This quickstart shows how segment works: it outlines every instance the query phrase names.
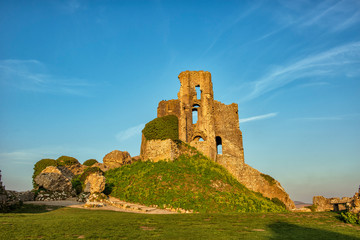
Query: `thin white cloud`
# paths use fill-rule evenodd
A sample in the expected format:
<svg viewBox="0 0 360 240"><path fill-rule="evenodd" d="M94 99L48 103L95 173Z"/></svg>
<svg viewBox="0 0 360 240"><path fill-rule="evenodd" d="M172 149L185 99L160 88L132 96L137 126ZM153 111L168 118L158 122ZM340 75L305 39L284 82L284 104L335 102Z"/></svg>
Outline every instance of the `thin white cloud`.
<svg viewBox="0 0 360 240"><path fill-rule="evenodd" d="M253 12L260 7L260 4L255 4L255 5L240 14L231 21L221 25L218 31L217 35L214 36L212 42L202 55L202 56L206 54L214 47L224 34L234 27L236 25L243 19L250 15Z"/></svg>
<svg viewBox="0 0 360 240"><path fill-rule="evenodd" d="M296 14L291 14L292 11L280 12L279 17L280 15L281 26L276 29L264 34L254 41L260 41L291 28L303 31L303 28L320 27L326 31L332 33L345 30L360 22L360 2L356 0L344 0L340 1L323 1L318 4L306 2L299 4L299 1L282 1L281 4L285 8L293 10L295 9ZM308 7L310 3L311 7Z"/></svg>
<svg viewBox="0 0 360 240"><path fill-rule="evenodd" d="M330 121L335 120L343 120L343 118L338 116L331 116L327 117L309 117L301 118L301 120L316 121L327 121L332 120Z"/></svg>
<svg viewBox="0 0 360 240"><path fill-rule="evenodd" d="M28 91L63 94L80 95L86 95L89 87L94 86L83 80L75 78L66 78L54 75L49 73L45 64L37 60L32 59L30 60L8 59L4 60L0 60L0 84L17 88L21 90Z"/></svg>
<svg viewBox="0 0 360 240"><path fill-rule="evenodd" d="M274 117L277 116L278 113L270 113L268 114L261 115L257 116L254 116L252 117L239 119L239 123L251 122L252 121L261 120Z"/></svg>
<svg viewBox="0 0 360 240"><path fill-rule="evenodd" d="M140 135L142 130L145 126L146 125L142 123L138 125L137 126L131 127L116 134L116 139L121 142L125 141L135 136Z"/></svg>
<svg viewBox="0 0 360 240"><path fill-rule="evenodd" d="M320 12L317 11L316 14L314 14L312 18L310 18L305 22L302 24L306 26L308 25L312 25L316 23L322 19L324 17L336 9L343 1L339 1L334 4L331 5L324 10Z"/></svg>
<svg viewBox="0 0 360 240"><path fill-rule="evenodd" d="M250 93L246 96L244 100L249 100L260 96L264 94L284 86L300 78L318 76L323 77L325 76L330 77L336 74L342 74L346 75L347 67L350 69L356 69L360 67L360 42L354 42L322 52L317 54L311 55L291 64L273 70L263 77L253 83L251 87L252 89Z"/></svg>

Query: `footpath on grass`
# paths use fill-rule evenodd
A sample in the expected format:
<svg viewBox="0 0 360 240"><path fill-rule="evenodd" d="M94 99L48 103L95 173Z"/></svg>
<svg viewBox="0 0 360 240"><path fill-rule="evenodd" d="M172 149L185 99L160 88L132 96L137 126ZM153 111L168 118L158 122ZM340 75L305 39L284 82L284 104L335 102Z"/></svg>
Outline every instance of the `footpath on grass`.
<svg viewBox="0 0 360 240"><path fill-rule="evenodd" d="M91 202L85 203L79 202L74 198L70 198L66 200L54 201L27 201L23 204L47 205L56 206L61 206L75 208L93 210L106 210L124 212L138 213L149 214L174 214L178 213L167 209L161 209L138 204L125 202L113 197L110 197L108 202L104 203L100 202Z"/></svg>

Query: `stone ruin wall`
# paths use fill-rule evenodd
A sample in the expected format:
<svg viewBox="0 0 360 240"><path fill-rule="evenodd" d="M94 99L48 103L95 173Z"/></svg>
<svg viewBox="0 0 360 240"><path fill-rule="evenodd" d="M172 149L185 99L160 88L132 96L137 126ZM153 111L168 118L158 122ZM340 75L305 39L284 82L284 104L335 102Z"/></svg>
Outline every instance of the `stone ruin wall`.
<svg viewBox="0 0 360 240"><path fill-rule="evenodd" d="M313 205L317 206L316 211L342 211L348 209L353 212L355 213L359 213L360 211L360 187L359 190L353 197L349 197L335 198L326 198L322 196L314 196L313 199Z"/></svg>
<svg viewBox="0 0 360 240"><path fill-rule="evenodd" d="M181 85L177 100L161 101L158 107L158 117L162 117L168 115L176 115L179 120L179 139L188 143L213 160L227 166L228 170L233 169L240 164L244 163L244 159L242 139L242 134L239 128L238 108L236 104L226 105L218 101L214 101L213 90L210 73L202 71L187 71L180 73L179 78ZM217 154L217 137L221 139L222 150L222 154ZM197 111L197 122L193 124L193 111ZM200 97L197 96L196 87L200 88Z"/></svg>

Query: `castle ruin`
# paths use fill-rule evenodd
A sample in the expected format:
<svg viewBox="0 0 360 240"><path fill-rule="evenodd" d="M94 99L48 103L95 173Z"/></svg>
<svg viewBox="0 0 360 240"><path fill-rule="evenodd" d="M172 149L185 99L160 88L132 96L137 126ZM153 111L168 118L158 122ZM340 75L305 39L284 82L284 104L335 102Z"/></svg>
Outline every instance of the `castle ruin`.
<svg viewBox="0 0 360 240"><path fill-rule="evenodd" d="M214 99L213 89L210 72L204 71L185 71L180 73L178 77L181 84L177 99L159 102L157 113L157 117L162 117L168 115L176 115L179 121L179 139L191 145L208 157L223 166L240 182L250 189L254 191L262 193L265 197L273 198L275 197L284 202L289 209L295 208L294 204L278 181L274 180L269 182L265 175L244 163L244 153L242 135L239 126L238 105L234 103L227 105L215 100ZM168 159L172 160L178 156L180 152L175 143L170 140L147 140L143 135L141 147L141 158L145 160L148 159L155 161L162 159Z"/></svg>

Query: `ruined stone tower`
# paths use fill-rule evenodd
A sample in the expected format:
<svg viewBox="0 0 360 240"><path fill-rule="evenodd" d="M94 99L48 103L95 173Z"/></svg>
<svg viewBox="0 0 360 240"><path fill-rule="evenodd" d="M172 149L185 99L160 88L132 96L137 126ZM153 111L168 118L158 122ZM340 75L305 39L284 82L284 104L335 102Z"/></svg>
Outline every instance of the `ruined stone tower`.
<svg viewBox="0 0 360 240"><path fill-rule="evenodd" d="M296 207L278 181L267 175L263 174L245 163L242 136L239 126L238 105L234 103L226 105L214 99L213 89L210 72L205 71L185 71L180 73L178 77L181 85L178 95L178 99L165 101L161 101L158 106L157 113L158 118L168 115L173 115L177 116L179 123L179 139L191 145L208 157L223 166L241 183L251 190L262 193L266 197L273 198L277 198L283 202L289 210ZM170 139L162 140L158 139L152 140L147 140L143 133L141 147L141 159L154 161L165 160L173 160L182 154L181 150L174 141Z"/></svg>
<svg viewBox="0 0 360 240"><path fill-rule="evenodd" d="M238 106L235 103L228 105L222 103L214 100L213 88L211 80L211 76L210 72L198 71L186 71L179 74L179 78L181 85L177 100L162 101L159 103L157 115L160 117L167 115L176 115L179 120L179 139L188 143L218 163L225 165L238 165L244 163L244 157L242 139L242 134L239 128Z"/></svg>

